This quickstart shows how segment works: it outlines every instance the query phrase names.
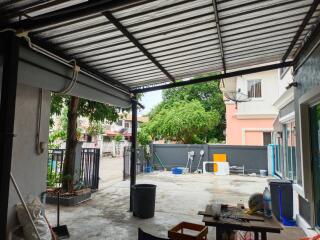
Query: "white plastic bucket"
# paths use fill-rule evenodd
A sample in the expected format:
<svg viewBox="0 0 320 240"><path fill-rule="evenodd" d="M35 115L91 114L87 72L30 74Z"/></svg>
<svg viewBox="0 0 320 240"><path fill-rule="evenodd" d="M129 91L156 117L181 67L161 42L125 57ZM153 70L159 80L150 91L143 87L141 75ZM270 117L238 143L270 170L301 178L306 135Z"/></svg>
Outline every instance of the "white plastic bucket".
<svg viewBox="0 0 320 240"><path fill-rule="evenodd" d="M267 170L260 170L260 176L262 177L266 177L267 175Z"/></svg>

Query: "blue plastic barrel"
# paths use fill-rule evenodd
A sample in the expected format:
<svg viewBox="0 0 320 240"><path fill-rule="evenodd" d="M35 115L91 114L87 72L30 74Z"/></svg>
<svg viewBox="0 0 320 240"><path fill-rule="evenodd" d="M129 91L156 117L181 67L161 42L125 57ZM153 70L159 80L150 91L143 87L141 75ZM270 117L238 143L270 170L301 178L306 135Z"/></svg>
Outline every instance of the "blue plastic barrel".
<svg viewBox="0 0 320 240"><path fill-rule="evenodd" d="M145 169L145 173L151 173L153 169L152 170L152 166L146 166Z"/></svg>

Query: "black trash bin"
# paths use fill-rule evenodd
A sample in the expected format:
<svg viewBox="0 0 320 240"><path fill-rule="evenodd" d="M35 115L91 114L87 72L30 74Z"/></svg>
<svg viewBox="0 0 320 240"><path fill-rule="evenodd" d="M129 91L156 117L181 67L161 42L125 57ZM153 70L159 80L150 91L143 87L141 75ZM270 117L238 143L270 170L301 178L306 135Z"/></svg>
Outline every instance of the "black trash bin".
<svg viewBox="0 0 320 240"><path fill-rule="evenodd" d="M147 184L137 184L133 186L132 187L132 197L133 215L136 217L147 219L145 218L151 218L154 216L155 208L156 187L156 185L148 184Z"/></svg>
<svg viewBox="0 0 320 240"><path fill-rule="evenodd" d="M271 196L272 206L272 210L277 219L283 222L287 220L292 220L293 218L293 197L292 182L287 180L280 180L274 179L269 181Z"/></svg>

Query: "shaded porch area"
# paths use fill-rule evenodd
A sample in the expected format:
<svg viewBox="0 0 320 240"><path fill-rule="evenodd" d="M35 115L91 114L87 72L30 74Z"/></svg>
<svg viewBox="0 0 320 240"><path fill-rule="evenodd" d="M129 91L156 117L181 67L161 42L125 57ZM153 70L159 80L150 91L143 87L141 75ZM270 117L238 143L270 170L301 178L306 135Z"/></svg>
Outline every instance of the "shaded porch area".
<svg viewBox="0 0 320 240"><path fill-rule="evenodd" d="M38 1L4 2L0 11L1 47L0 51L1 69L0 142L0 194L2 202L0 206L0 238L4 239L15 225L11 218L16 221L13 209L18 200L10 191L10 171L17 177L22 186L24 198L29 194L39 196L46 186L38 186L32 183L45 182L46 165L40 166L46 158L48 130L41 140L29 141L40 132L30 128L24 116L32 116L28 120L34 124L42 113L28 109L37 105L35 96L45 97L44 110L47 129L50 97L49 92L59 92L125 108L132 107L132 149L130 181L116 182L105 186L88 202L76 207L62 209L61 224L67 224L70 229L72 239L137 239L137 228L141 226L145 231L165 237L168 229L182 221L201 223L202 217L196 214L213 200L235 205L241 200L245 205L252 192L261 191L267 184L266 179L240 176L216 177L209 175L198 176L186 175L176 177L166 173L156 173L136 176L137 148L137 122L138 94L211 81L220 81L227 78L293 66L295 78L295 107L303 110L300 117L307 122L308 107L320 99L319 80L319 25L320 0L288 1L242 1L218 0L187 1L103 0L99 1L70 1L66 4L59 1L49 1L42 4ZM300 146L302 150L301 169L301 199L308 200L307 208L311 216L308 228L318 228L320 220L315 222L315 212L319 213L319 196L313 196L314 184L310 176L313 170L309 153L304 150L310 148L308 131L297 118L297 132L302 135ZM129 211L130 187L137 183L153 183L158 186L155 218L146 220L135 219ZM286 228L281 235L271 235L269 239L298 239L304 234L296 228ZM55 207L48 207L49 222L55 223ZM26 93L32 101L24 101ZM214 229L210 228L210 237L214 236ZM301 94L312 91L307 98ZM40 148L39 154L34 151L35 147ZM218 74L213 76L205 76L213 72ZM29 143L26 148L21 151L25 143Z"/></svg>
<svg viewBox="0 0 320 240"><path fill-rule="evenodd" d="M132 213L128 212L129 190L129 181L112 181L102 186L100 191L96 193L91 200L78 206L62 208L61 213L61 224L67 224L71 235L71 239L91 239L95 240L106 239L137 239L138 229L140 227L145 231L161 237L167 237L167 231L175 225L182 221L185 221L202 224L202 216L198 216L198 211L204 209L206 205L214 201L223 202L232 205L242 202L246 205L251 194L262 190L267 184L267 178L233 175L227 176L199 175L189 174L177 176L167 172L154 172L150 174L142 174L137 176L137 183L149 183L157 185L156 208L155 218L143 220L132 216ZM304 236L303 230L295 227L285 227L281 234L269 234L267 239L280 239L295 240ZM47 215L50 222L54 223L56 220L56 207L52 205L47 205ZM215 240L215 228L209 227L209 240Z"/></svg>

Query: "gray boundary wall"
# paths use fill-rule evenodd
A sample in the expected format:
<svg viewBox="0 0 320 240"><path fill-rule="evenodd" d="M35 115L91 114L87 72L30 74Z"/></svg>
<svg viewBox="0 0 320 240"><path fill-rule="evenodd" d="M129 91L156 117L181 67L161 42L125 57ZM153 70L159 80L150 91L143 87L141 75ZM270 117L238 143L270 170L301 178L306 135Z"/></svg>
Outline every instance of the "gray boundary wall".
<svg viewBox="0 0 320 240"><path fill-rule="evenodd" d="M245 173L259 173L260 169L267 170L268 166L267 147L265 146L245 146L227 145L193 144L152 144L151 146L152 162L154 166L161 169L160 165L156 158L154 153L156 153L159 157L167 170L171 170L171 168L176 167L185 167L187 162L188 152L193 151L195 152L194 160L192 166L192 171L196 170L198 162L200 158L200 150L204 149L205 155L204 153L203 161L213 161L213 153L223 153L227 154L227 160L230 164L230 166L244 166L245 170ZM202 169L202 161L199 168Z"/></svg>

